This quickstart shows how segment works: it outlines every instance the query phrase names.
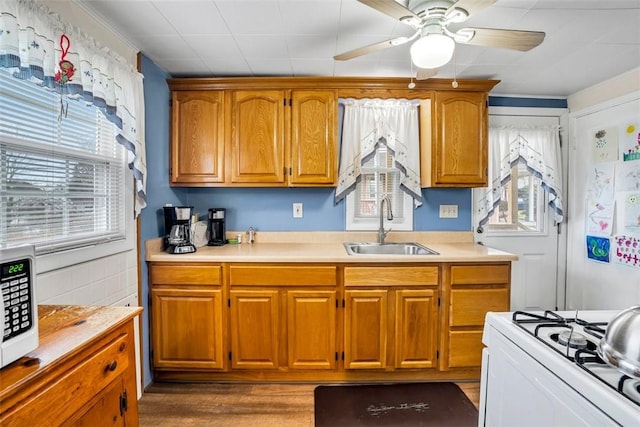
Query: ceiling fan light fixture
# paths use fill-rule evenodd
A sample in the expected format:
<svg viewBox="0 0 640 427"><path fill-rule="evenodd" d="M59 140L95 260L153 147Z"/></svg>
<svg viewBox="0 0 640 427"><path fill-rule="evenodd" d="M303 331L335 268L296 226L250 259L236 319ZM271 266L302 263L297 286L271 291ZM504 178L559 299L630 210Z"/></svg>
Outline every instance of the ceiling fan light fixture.
<svg viewBox="0 0 640 427"><path fill-rule="evenodd" d="M411 47L410 52L412 62L419 68L431 69L438 68L448 63L452 58L455 47L455 41L451 38L442 34L429 34L417 40Z"/></svg>

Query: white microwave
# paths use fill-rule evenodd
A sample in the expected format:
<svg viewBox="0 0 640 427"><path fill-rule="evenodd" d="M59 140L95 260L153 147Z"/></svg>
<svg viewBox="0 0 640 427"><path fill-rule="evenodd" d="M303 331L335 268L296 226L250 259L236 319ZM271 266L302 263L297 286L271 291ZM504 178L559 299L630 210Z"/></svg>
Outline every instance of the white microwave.
<svg viewBox="0 0 640 427"><path fill-rule="evenodd" d="M36 274L35 261L35 249L33 245L23 245L11 247L0 246L0 287L2 295L2 304L0 304L0 318L3 326L0 336L0 368L4 367L38 347L38 316L35 295Z"/></svg>

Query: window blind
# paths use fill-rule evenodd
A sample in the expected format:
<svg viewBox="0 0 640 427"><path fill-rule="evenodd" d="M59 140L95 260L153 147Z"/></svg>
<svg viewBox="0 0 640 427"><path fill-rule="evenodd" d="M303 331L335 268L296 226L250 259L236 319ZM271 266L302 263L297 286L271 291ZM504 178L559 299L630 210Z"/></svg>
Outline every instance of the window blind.
<svg viewBox="0 0 640 427"><path fill-rule="evenodd" d="M356 186L355 192L356 196L355 218L359 219L374 218L379 218L379 211L382 198L387 194L391 202L393 214L395 218L400 219L404 218L404 193L401 189L399 184L400 178L400 172L394 165L393 155L389 151L386 146L381 144L376 150L374 155L363 164L361 170L361 180Z"/></svg>
<svg viewBox="0 0 640 427"><path fill-rule="evenodd" d="M69 99L49 90L15 78L2 71L0 75L0 243L35 243L38 253L48 252L95 244L125 238L125 213L124 184L126 165L124 149L116 140L116 128L96 107L88 105L81 100Z"/></svg>

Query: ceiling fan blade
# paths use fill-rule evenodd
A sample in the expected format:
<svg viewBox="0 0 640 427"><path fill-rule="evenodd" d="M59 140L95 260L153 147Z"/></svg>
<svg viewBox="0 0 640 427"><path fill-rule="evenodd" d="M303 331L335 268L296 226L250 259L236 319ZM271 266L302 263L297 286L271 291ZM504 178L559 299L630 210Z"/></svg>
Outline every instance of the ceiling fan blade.
<svg viewBox="0 0 640 427"><path fill-rule="evenodd" d="M398 37L396 38L376 43L362 47L339 54L334 56L334 60L347 60L367 54L390 47L397 46L405 43L411 40L413 37Z"/></svg>
<svg viewBox="0 0 640 427"><path fill-rule="evenodd" d="M467 11L470 16L492 5L497 0L459 0L451 7L459 8L463 9Z"/></svg>
<svg viewBox="0 0 640 427"><path fill-rule="evenodd" d="M420 17L410 10L393 0L357 0L360 2L385 14L395 19L403 21L402 18L408 18L408 17L416 19L420 22L421 21Z"/></svg>
<svg viewBox="0 0 640 427"><path fill-rule="evenodd" d="M541 44L545 37L545 32L501 29L475 28L462 28L456 33L467 34L474 33L470 40L460 40L456 39L457 42L473 45L489 47L498 47L523 51L527 51Z"/></svg>
<svg viewBox="0 0 640 427"><path fill-rule="evenodd" d="M416 80L425 80L435 76L437 73L437 69L429 69L417 68Z"/></svg>

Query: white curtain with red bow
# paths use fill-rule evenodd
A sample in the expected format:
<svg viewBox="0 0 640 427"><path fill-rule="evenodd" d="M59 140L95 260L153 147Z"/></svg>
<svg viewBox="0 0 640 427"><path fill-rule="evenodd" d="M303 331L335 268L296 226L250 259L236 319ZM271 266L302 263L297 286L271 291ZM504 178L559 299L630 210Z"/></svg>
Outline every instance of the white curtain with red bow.
<svg viewBox="0 0 640 427"><path fill-rule="evenodd" d="M135 68L119 55L105 47L100 46L93 38L68 24L58 15L45 6L31 0L0 0L0 67L16 78L27 80L71 98L79 98L101 109L107 118L115 124L119 130L118 141L127 149L129 166L136 181L135 215L139 214L146 205L146 159L144 139L144 110L143 77Z"/></svg>

